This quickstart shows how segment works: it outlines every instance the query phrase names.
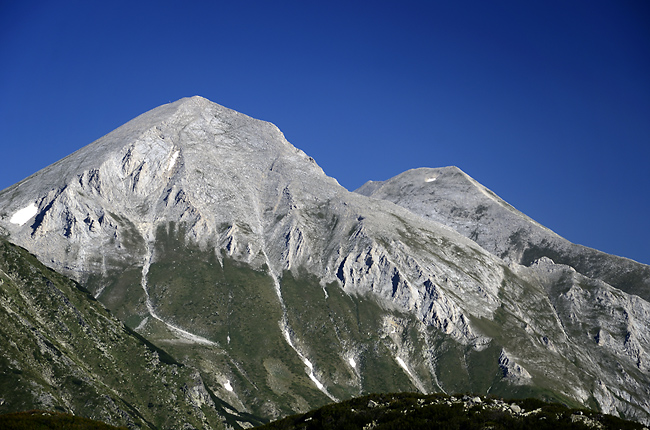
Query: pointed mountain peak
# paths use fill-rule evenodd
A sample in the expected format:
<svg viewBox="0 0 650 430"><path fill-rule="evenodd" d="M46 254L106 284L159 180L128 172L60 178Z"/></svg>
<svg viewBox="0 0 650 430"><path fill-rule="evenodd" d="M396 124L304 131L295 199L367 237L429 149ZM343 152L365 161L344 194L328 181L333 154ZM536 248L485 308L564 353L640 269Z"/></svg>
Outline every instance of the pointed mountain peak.
<svg viewBox="0 0 650 430"><path fill-rule="evenodd" d="M475 241L493 254L511 261L520 261L524 250L517 240L517 234L532 229L536 235L555 240L560 237L519 211L456 166L449 166L440 168L422 168L409 170L385 181L367 183L355 192L368 196L393 202L423 217L439 222L452 228L467 237Z"/></svg>
<svg viewBox="0 0 650 430"><path fill-rule="evenodd" d="M12 189L20 185L23 191L32 187L39 190L45 188L61 188L78 177L100 168L107 163L146 163L164 166L171 166L171 161L193 153L199 165L206 150L226 146L245 152L254 148L273 152L289 150L298 153L303 153L287 142L284 136L276 126L268 122L259 120L220 105L200 96L194 96L185 98L151 109L73 153L9 188ZM274 158L273 154L266 154L267 159Z"/></svg>
<svg viewBox="0 0 650 430"><path fill-rule="evenodd" d="M19 233L25 237L54 231L63 232L64 238L86 233L84 222L96 227L109 213L116 214L114 221L129 219L132 223L149 222L149 228L160 219L177 220L181 218L210 224L207 228L212 231L218 228L213 206L217 203L228 223L236 213L246 218L252 217L250 207L278 189L291 187L293 193L306 193L308 187L321 190L320 196L333 195L341 188L334 179L328 178L312 158L290 144L276 126L224 107L199 96L193 96L155 108L135 118L117 129L0 193L0 223L14 236ZM252 218L247 223L256 224L256 220Z"/></svg>
<svg viewBox="0 0 650 430"><path fill-rule="evenodd" d="M208 104L217 104L199 95L193 95L195 96L185 97L180 99L173 103L190 104L194 104L198 105L203 104L203 105Z"/></svg>
<svg viewBox="0 0 650 430"><path fill-rule="evenodd" d="M160 107L168 106L172 106L178 109L183 109L187 111L201 112L206 110L215 109L224 110L236 112L216 103L211 101L208 99L198 95L189 97L185 97Z"/></svg>

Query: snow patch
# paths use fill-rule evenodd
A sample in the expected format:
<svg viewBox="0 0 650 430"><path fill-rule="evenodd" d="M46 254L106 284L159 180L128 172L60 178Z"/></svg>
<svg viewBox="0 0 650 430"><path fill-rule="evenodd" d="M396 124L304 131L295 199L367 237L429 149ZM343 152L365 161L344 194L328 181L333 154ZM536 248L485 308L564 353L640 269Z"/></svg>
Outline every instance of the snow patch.
<svg viewBox="0 0 650 430"><path fill-rule="evenodd" d="M38 209L34 203L31 204L24 208L17 211L13 215L10 220L11 223L16 224L22 226L34 216L35 216L38 211Z"/></svg>
<svg viewBox="0 0 650 430"><path fill-rule="evenodd" d="M232 386L229 380L226 380L224 387L227 391L232 392L234 391Z"/></svg>
<svg viewBox="0 0 650 430"><path fill-rule="evenodd" d="M313 366L311 362L306 358L304 358L304 361L303 359L305 365L312 371L313 371Z"/></svg>
<svg viewBox="0 0 650 430"><path fill-rule="evenodd" d="M410 375L411 373L406 364L401 357L396 357L396 360L401 367Z"/></svg>
<svg viewBox="0 0 650 430"><path fill-rule="evenodd" d="M428 182L433 182L437 180L437 177L430 177L425 179L425 182L430 183Z"/></svg>
<svg viewBox="0 0 650 430"><path fill-rule="evenodd" d="M322 383L316 379L315 374L314 376L313 372L310 372L308 376L312 380L319 390L323 391L324 387Z"/></svg>
<svg viewBox="0 0 650 430"><path fill-rule="evenodd" d="M309 372L308 377L312 380L319 390L323 391L324 387L324 385L319 381L317 379L313 371L313 366L311 362L305 357L303 355L303 361L305 365L309 368ZM329 393L324 393L328 394L329 397Z"/></svg>
<svg viewBox="0 0 650 430"><path fill-rule="evenodd" d="M281 286L278 277L273 270L269 259L263 247L262 252L269 269L268 272L272 279L274 284L275 290L279 300L283 313L282 319L279 323L282 332L287 343L296 353L303 362L309 369L308 376L314 383L318 389L330 398L333 402L338 402L338 399L331 395L325 387L316 377L314 373L314 368L312 364L298 349L292 342L288 327L286 307L282 297Z"/></svg>
<svg viewBox="0 0 650 430"><path fill-rule="evenodd" d="M349 357L348 361L351 367L356 368L356 363L353 357Z"/></svg>

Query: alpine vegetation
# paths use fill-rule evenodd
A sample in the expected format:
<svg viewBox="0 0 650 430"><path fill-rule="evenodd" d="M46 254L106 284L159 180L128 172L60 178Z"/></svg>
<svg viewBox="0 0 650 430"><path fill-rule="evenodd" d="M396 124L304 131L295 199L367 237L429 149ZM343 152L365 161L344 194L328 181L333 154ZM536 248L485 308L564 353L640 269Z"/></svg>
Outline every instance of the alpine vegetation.
<svg viewBox="0 0 650 430"><path fill-rule="evenodd" d="M370 393L418 391L423 394L469 392L511 398L534 397L576 407L586 407L646 423L650 421L650 266L569 243L524 215L455 167L411 170L385 182L371 182L351 193L325 174L312 158L290 144L275 125L248 117L199 97L191 97L153 109L65 158L0 192L0 228L10 242L28 250L46 266L71 278L112 314L96 310L100 323L110 320L118 334L98 342L98 350L115 351L119 339L140 339L141 360L150 360L154 350L174 358L152 374L149 384L169 386L168 398L137 404L121 395L129 380L125 377L95 390L115 402L121 399L131 404L88 413L71 394L43 396L51 370L30 358L15 364L5 352L1 372L17 381L12 369L21 370L25 389L4 395L0 411L22 410L21 398L29 398L29 408L57 408L91 417L104 413L106 421L120 425L136 418L152 428L172 421L205 428L219 426L244 427ZM52 342L58 329L54 311L16 302L25 289L16 286L15 298L1 302L9 321L25 306L40 317L39 333L59 351L68 350ZM73 357L67 369L85 368L88 355ZM4 338L11 338L19 327L14 323L0 328ZM74 376L83 381L102 380L88 372ZM122 366L126 358L110 355L111 366ZM168 402L176 404L177 411L164 416ZM74 344L77 334L66 335L65 345ZM35 322L20 326L28 334ZM99 327L91 333L110 334Z"/></svg>

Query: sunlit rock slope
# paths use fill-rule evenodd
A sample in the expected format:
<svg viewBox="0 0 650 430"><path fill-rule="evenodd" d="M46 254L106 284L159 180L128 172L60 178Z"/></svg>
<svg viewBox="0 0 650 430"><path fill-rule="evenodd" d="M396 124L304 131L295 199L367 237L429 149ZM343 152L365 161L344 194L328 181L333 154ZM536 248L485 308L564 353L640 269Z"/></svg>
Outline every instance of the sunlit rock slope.
<svg viewBox="0 0 650 430"><path fill-rule="evenodd" d="M355 191L360 194L390 201L428 219L432 219L448 226L476 242L488 251L508 262L514 262L528 266L541 257L551 258L557 263L569 265L586 276L602 280L627 292L638 295L646 300L650 300L650 266L571 243L523 214L456 167L422 168L410 170L385 181L370 181Z"/></svg>

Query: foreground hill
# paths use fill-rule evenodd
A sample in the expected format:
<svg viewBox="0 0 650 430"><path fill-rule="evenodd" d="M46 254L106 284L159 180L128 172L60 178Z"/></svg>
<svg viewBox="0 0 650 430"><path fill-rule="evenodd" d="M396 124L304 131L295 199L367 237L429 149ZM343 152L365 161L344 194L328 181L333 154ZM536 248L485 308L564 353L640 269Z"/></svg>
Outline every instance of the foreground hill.
<svg viewBox="0 0 650 430"><path fill-rule="evenodd" d="M533 430L584 429L620 430L629 429L648 430L643 425L585 409L571 409L556 403L548 403L533 399L514 400L506 401L500 399L475 396L422 395L410 393L399 394L375 394L325 406L305 414L295 415L258 427L259 430L316 430L368 429L385 430L391 429L428 430L434 428L453 430L491 429L496 430L529 429Z"/></svg>
<svg viewBox="0 0 650 430"><path fill-rule="evenodd" d="M407 194L407 182L400 186L413 202L425 195L449 196L440 206L466 208L472 213L460 223L445 223L400 201L396 204L386 199L398 191L372 197L347 191L320 169L314 160L290 144L274 125L248 117L197 96L155 108L67 157L0 192L0 228L10 241L28 250L49 267L75 279L132 331L175 358L187 372L173 375L178 387L197 387L200 404L190 415L201 421L215 410L235 427L256 416L267 420L307 411L325 404L376 392L473 392L504 397L532 397L586 407L646 422L650 420L650 308L645 281L648 266L607 259L607 273L627 273L614 280L542 252L520 259L517 246L492 249L483 238L497 238L500 245L504 203L492 198L497 206L483 204L488 190L467 183L467 175L451 168L450 179L412 176L410 182L429 191ZM161 408L142 416L180 422L183 406L169 419L163 402L146 401ZM58 340L54 311L49 311L39 332ZM12 313L3 335L9 338L22 328ZM143 354L134 353L109 359L113 368ZM35 312L41 309L27 302L6 312ZM22 371L41 372L27 352ZM579 247L574 251L587 262L593 255ZM523 225L536 225L508 208ZM35 289L33 294L46 294L47 285ZM79 334L70 328L69 346ZM10 375L13 364L9 361L2 366ZM522 243L533 243L522 232ZM95 359L80 356L75 362Z"/></svg>
<svg viewBox="0 0 650 430"><path fill-rule="evenodd" d="M188 424L198 428L224 428L224 420L198 372L177 362L166 353L132 331L113 316L81 286L45 267L26 251L0 238L0 413L42 409L69 413L110 423L150 429L176 427Z"/></svg>
<svg viewBox="0 0 650 430"><path fill-rule="evenodd" d="M63 413L57 413L48 411L32 410L33 411L18 412L0 415L0 428L7 430L109 430L127 430L127 427L114 427L98 421Z"/></svg>

